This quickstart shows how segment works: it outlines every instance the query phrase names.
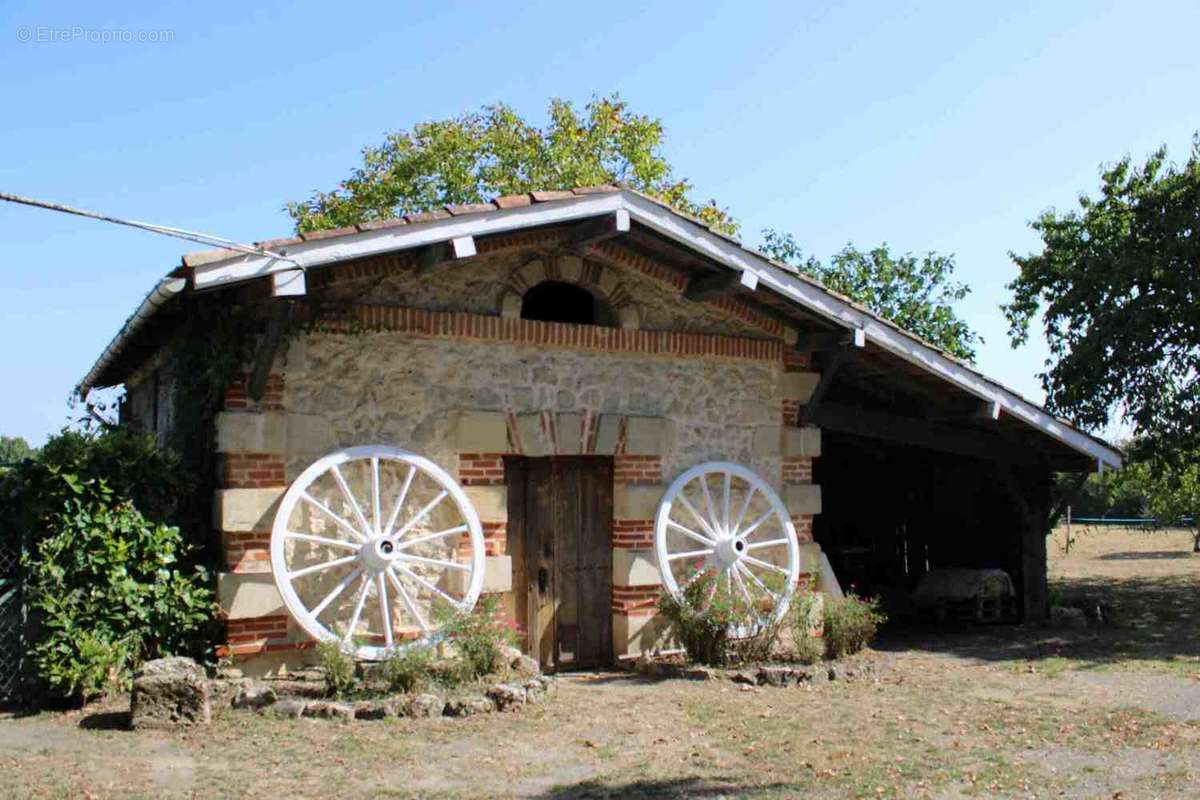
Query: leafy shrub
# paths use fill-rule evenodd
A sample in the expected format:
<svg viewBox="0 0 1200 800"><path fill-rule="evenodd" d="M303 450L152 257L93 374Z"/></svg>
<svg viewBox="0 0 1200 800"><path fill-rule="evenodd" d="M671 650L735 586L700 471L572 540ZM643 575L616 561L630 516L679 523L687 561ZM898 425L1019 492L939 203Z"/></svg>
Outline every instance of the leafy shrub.
<svg viewBox="0 0 1200 800"><path fill-rule="evenodd" d="M441 624L441 635L452 645L461 660L466 679L474 679L491 673L502 648L514 646L518 640L516 631L505 622L499 612L499 604L495 597L486 597L471 611L458 611L443 605L434 609L434 619Z"/></svg>
<svg viewBox="0 0 1200 800"><path fill-rule="evenodd" d="M821 623L823 599L820 595L810 592L798 592L794 597L787 616L787 624L791 638L790 658L802 664L814 664L825 656L825 640L816 634L816 630Z"/></svg>
<svg viewBox="0 0 1200 800"><path fill-rule="evenodd" d="M418 645L411 645L405 648L399 648L390 652L383 665L382 672L384 680L392 691L410 693L424 689L436 680L435 670L436 658L434 651L430 648Z"/></svg>
<svg viewBox="0 0 1200 800"><path fill-rule="evenodd" d="M759 661L768 659L776 641L779 630L773 608L766 606L750 607L741 596L723 585L718 574L710 568L703 568L684 580L681 600L666 592L659 598L658 609L668 624L673 638L681 644L692 662L709 665L723 665L733 661Z"/></svg>
<svg viewBox="0 0 1200 800"><path fill-rule="evenodd" d="M322 640L316 646L318 664L322 672L326 695L336 698L349 694L356 688L356 668L353 650L341 642Z"/></svg>
<svg viewBox="0 0 1200 800"><path fill-rule="evenodd" d="M827 655L831 658L838 658L859 652L874 638L879 628L886 620L886 616L880 611L878 598L862 599L850 594L840 598L826 597L823 606L823 629Z"/></svg>
<svg viewBox="0 0 1200 800"><path fill-rule="evenodd" d="M25 461L0 476L0 536L13 537L23 550L24 598L31 618L26 630L26 647L37 678L59 695L82 700L111 686L126 687L132 671L143 659L178 654L201 655L215 610L207 571L189 564L192 552L178 529L146 517L135 503L141 502L165 515L187 481L172 458L159 452L151 438L123 431L99 433L64 432L47 443L38 461Z"/></svg>

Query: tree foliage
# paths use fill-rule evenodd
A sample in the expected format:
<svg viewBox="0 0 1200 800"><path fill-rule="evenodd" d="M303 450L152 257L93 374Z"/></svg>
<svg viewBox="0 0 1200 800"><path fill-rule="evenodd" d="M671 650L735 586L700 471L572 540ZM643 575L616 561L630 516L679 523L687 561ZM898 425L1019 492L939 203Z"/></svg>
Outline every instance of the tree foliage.
<svg viewBox="0 0 1200 800"><path fill-rule="evenodd" d="M363 163L332 192L316 192L310 199L287 204L300 233L427 211L447 205L487 202L496 196L620 183L655 197L725 232L735 235L738 226L729 213L712 202L698 203L690 199L691 183L675 176L661 152L664 131L660 120L632 113L625 102L615 95L593 98L580 114L568 100L551 100L548 125L537 128L506 105L498 104L448 119L419 124L411 130L387 134L382 145L363 149Z"/></svg>
<svg viewBox="0 0 1200 800"><path fill-rule="evenodd" d="M1200 451L1190 451L1178 457L1162 458L1142 443L1135 443L1129 448L1135 457L1120 471L1104 476L1101 483L1109 507L1114 509L1138 507L1158 524L1164 526L1189 526L1194 536L1194 549L1200 553Z"/></svg>
<svg viewBox="0 0 1200 800"><path fill-rule="evenodd" d="M191 564L191 551L177 528L163 523L189 481L173 457L159 452L152 438L121 430L98 432L65 432L47 442L38 461L28 460L0 475L0 536L10 537L23 547L24 599L32 621L25 635L37 677L63 695L83 699L112 685L123 685L140 660L167 654L201 654L215 609L206 571Z"/></svg>
<svg viewBox="0 0 1200 800"><path fill-rule="evenodd" d="M1014 298L1004 307L1014 347L1026 342L1039 311L1051 355L1041 379L1051 409L1087 427L1102 427L1117 412L1133 423L1160 456L1193 452L1200 441L1197 424L1200 420L1200 136L1183 166L1168 164L1164 147L1138 166L1128 156L1102 172L1099 197L1080 196L1079 209L1060 214L1051 208L1030 224L1043 240L1041 252L1013 257L1021 272L1009 286Z"/></svg>
<svg viewBox="0 0 1200 800"><path fill-rule="evenodd" d="M967 286L952 279L955 266L953 257L929 253L920 258L912 255L893 256L885 243L865 253L849 244L826 264L811 256L805 256L792 235L769 229L764 231L763 252L775 259L790 264L835 291L845 295L876 313L957 357L969 361L975 358L974 345L982 339L954 311L954 304L964 299L970 291Z"/></svg>
<svg viewBox="0 0 1200 800"><path fill-rule="evenodd" d="M0 436L0 465L19 462L36 456L36 452L23 437Z"/></svg>

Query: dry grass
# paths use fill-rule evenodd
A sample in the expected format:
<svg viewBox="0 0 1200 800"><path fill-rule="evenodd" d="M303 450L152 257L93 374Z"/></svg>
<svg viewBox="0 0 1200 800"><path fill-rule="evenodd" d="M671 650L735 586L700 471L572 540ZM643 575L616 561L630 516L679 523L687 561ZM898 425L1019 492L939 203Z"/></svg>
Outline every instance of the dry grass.
<svg viewBox="0 0 1200 800"><path fill-rule="evenodd" d="M1125 626L1082 632L1006 628L893 635L879 644L895 665L870 681L801 688L741 690L735 685L644 681L621 674L581 675L563 679L555 701L517 714L453 721L343 724L228 714L206 730L168 736L135 734L110 727L120 720L121 707L0 721L0 766L7 797L507 797L1030 797L1194 797L1200 794L1200 681L1195 678L1197 618L1189 607L1198 598L1200 557L1167 555L1191 549L1186 535L1107 532L1082 536L1070 555L1052 557L1055 590L1063 597L1095 597L1125 614Z"/></svg>

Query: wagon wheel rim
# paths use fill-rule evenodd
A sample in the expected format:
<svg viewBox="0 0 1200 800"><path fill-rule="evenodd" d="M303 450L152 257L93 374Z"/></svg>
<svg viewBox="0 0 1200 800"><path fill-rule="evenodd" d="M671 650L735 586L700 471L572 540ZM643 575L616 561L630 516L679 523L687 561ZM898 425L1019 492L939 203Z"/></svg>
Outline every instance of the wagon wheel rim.
<svg viewBox="0 0 1200 800"><path fill-rule="evenodd" d="M316 640L341 643L360 660L381 660L395 649L430 640L436 635L440 607L455 611L471 610L481 593L484 571L484 542L479 517L465 492L451 476L427 458L401 449L376 444L339 450L314 462L288 487L275 516L271 540L271 569L287 610L305 632Z"/></svg>
<svg viewBox="0 0 1200 800"><path fill-rule="evenodd" d="M725 591L735 607L751 612L747 623L732 627L733 636L749 635L761 623L779 621L787 611L800 575L800 551L795 529L784 504L772 487L754 472L741 465L728 462L708 462L685 471L670 485L660 502L655 521L655 555L664 588L679 602L686 602L685 589L702 575L713 577L708 599L717 591Z"/></svg>

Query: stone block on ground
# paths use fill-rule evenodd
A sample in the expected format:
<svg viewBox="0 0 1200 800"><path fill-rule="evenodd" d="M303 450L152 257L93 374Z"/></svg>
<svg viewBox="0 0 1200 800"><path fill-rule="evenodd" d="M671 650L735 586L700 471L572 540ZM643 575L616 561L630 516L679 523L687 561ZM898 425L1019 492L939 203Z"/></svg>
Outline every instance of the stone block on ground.
<svg viewBox="0 0 1200 800"><path fill-rule="evenodd" d="M269 686L256 682L249 682L240 687L234 697L232 703L234 708L260 709L275 703L277 699L276 691Z"/></svg>
<svg viewBox="0 0 1200 800"><path fill-rule="evenodd" d="M355 716L355 706L349 703L334 701L311 701L305 706L302 716L307 717L330 719L352 720Z"/></svg>
<svg viewBox="0 0 1200 800"><path fill-rule="evenodd" d="M290 718L298 718L303 715L309 702L306 699L294 697L288 697L279 700L269 708L272 712L278 715Z"/></svg>
<svg viewBox="0 0 1200 800"><path fill-rule="evenodd" d="M795 677L793 669L788 667L764 666L759 668L756 676L759 685L780 686L785 686L795 681Z"/></svg>
<svg viewBox="0 0 1200 800"><path fill-rule="evenodd" d="M171 657L147 661L134 676L131 700L131 723L134 730L147 729L168 730L183 726L209 723L211 718L209 683L203 668L191 659L183 657Z"/></svg>
<svg viewBox="0 0 1200 800"><path fill-rule="evenodd" d="M492 711L494 707L492 701L486 697L478 696L470 696L452 699L446 702L443 714L450 717L465 717L488 713Z"/></svg>
<svg viewBox="0 0 1200 800"><path fill-rule="evenodd" d="M526 691L523 687L507 684L499 684L491 687L486 691L486 695L493 703L498 711L505 711L512 710L526 703Z"/></svg>
<svg viewBox="0 0 1200 800"><path fill-rule="evenodd" d="M420 718L438 717L442 716L446 706L445 700L437 695L425 693L416 695L409 700L403 707L404 716Z"/></svg>
<svg viewBox="0 0 1200 800"><path fill-rule="evenodd" d="M396 716L397 708L396 702L392 699L382 700L365 700L354 703L354 718L358 720L378 720L393 716Z"/></svg>

